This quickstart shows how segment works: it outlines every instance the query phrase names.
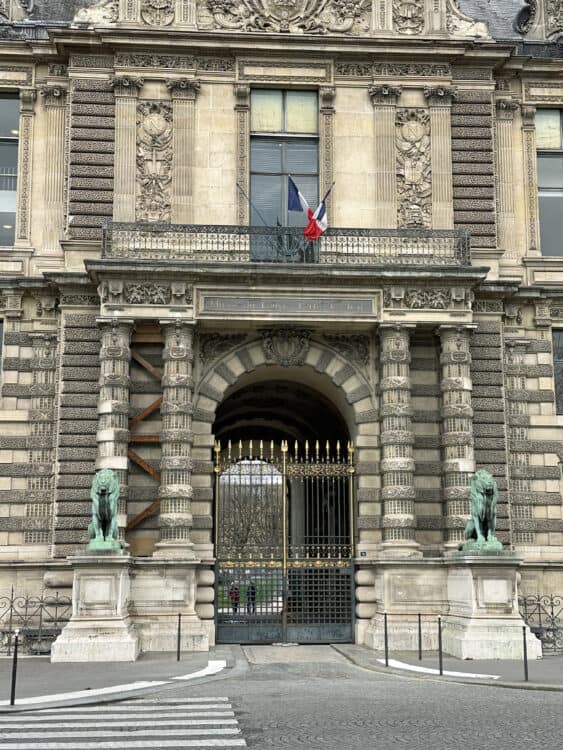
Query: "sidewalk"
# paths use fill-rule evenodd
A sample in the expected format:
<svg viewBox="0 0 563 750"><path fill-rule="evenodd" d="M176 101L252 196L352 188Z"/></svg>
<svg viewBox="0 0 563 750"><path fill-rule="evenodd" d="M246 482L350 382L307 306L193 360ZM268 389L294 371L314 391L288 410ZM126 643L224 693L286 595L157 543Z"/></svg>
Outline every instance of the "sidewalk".
<svg viewBox="0 0 563 750"><path fill-rule="evenodd" d="M79 705L140 695L157 687L162 688L168 685L178 685L179 681L213 675L233 664L229 652L219 649L209 653L182 654L181 661L177 663L175 653L141 656L137 662L63 663L50 664L49 657L24 657L17 660L16 707L29 709L38 707ZM3 657L0 661L0 713L14 710L9 704L11 681L12 659Z"/></svg>
<svg viewBox="0 0 563 750"><path fill-rule="evenodd" d="M443 655L443 666L444 676L439 676L439 661L437 652L424 652L422 660L418 660L418 654L414 652L389 652L389 667L385 667L384 653L373 651L364 646L349 644L340 644L332 646L353 663L363 668L416 678L444 679L475 684L481 684L530 689L563 691L563 654L547 656L542 659L528 661L529 682L524 681L524 665L522 660L462 660L447 655Z"/></svg>

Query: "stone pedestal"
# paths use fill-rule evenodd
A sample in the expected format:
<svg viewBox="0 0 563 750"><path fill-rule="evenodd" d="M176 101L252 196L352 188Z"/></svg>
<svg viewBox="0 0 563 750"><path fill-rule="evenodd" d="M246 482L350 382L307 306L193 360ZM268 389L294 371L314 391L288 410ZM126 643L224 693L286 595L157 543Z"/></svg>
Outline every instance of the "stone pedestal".
<svg viewBox="0 0 563 750"><path fill-rule="evenodd" d="M107 554L85 555L71 558L74 572L73 587L73 611L71 619L52 646L51 662L114 662L135 661L139 653L139 639L132 624L129 613L130 589L130 556L113 551Z"/></svg>
<svg viewBox="0 0 563 750"><path fill-rule="evenodd" d="M449 612L443 621L443 646L445 652L462 659L523 659L523 627L525 623L519 615L517 599L517 572L522 560L506 555L462 554L448 561L447 595L449 602ZM541 658L541 643L527 627L527 649L529 659Z"/></svg>

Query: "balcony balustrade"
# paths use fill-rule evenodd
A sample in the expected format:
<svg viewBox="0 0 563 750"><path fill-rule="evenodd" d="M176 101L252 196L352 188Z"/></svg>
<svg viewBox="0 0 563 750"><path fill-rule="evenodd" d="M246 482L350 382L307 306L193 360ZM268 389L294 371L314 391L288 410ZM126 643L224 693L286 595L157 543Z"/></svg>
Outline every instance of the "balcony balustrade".
<svg viewBox="0 0 563 750"><path fill-rule="evenodd" d="M300 228L223 225L185 225L112 222L104 228L102 257L110 259L164 260L211 262L261 262L294 264L303 263L330 265L466 266L470 265L470 234L464 230L382 229L331 228L314 244L306 240Z"/></svg>

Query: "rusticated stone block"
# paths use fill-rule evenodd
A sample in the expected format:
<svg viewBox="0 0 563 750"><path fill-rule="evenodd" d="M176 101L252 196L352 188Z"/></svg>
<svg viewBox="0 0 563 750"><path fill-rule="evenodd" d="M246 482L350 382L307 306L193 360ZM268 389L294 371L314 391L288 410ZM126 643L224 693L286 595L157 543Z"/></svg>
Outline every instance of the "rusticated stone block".
<svg viewBox="0 0 563 750"><path fill-rule="evenodd" d="M559 466L520 466L512 465L510 468L512 478L535 479L560 479L561 473Z"/></svg>
<svg viewBox="0 0 563 750"><path fill-rule="evenodd" d="M73 554L75 551L75 545L80 544L86 544L88 541L88 536L87 527L84 529L76 529L72 530L60 529L55 529L54 536L54 543L57 545L74 545L71 547L64 547L64 555ZM63 554L63 550L56 550L61 555Z"/></svg>
<svg viewBox="0 0 563 750"><path fill-rule="evenodd" d="M46 504L46 516L42 517L36 517L32 518L26 517L0 517L0 531L21 531L44 530L49 530L51 526L51 518Z"/></svg>
<svg viewBox="0 0 563 750"><path fill-rule="evenodd" d="M67 421L61 421L59 425L59 430L60 434L75 434L82 435L89 434L96 435L98 424L97 418L96 420L82 421L69 420Z"/></svg>
<svg viewBox="0 0 563 750"><path fill-rule="evenodd" d="M8 345L25 346L32 346L32 340L31 336L27 333L21 332L13 332L7 331L4 335L4 343L7 347Z"/></svg>
<svg viewBox="0 0 563 750"><path fill-rule="evenodd" d="M85 407L96 408L98 398L98 394L94 392L95 393L67 394L63 393L61 396L61 407Z"/></svg>
<svg viewBox="0 0 563 750"><path fill-rule="evenodd" d="M478 328L473 334L473 338L474 337L484 334L496 334L500 335L501 331L501 323L496 321L485 320L479 319L478 314L476 314L476 321Z"/></svg>
<svg viewBox="0 0 563 750"><path fill-rule="evenodd" d="M88 166L75 164L70 166L69 171L70 178L87 177L92 177L92 169ZM98 177L108 178L112 178L112 185L113 183L113 166L98 166L95 171L95 175ZM108 131L111 132L113 138L113 131Z"/></svg>
<svg viewBox="0 0 563 750"><path fill-rule="evenodd" d="M23 385L12 383L4 383L1 390L3 396L8 397L18 397L27 398L31 396L31 385Z"/></svg>
<svg viewBox="0 0 563 750"><path fill-rule="evenodd" d="M475 385L474 383L473 390L473 399L478 398L503 398L503 391L501 386L495 386Z"/></svg>
<svg viewBox="0 0 563 750"><path fill-rule="evenodd" d="M65 382L74 380L81 381L86 381L92 384L92 388L97 388L97 383L99 375L99 364L98 367L68 367L64 368L63 377Z"/></svg>
<svg viewBox="0 0 563 750"><path fill-rule="evenodd" d="M496 347L500 348L501 344L501 338L500 334L486 333L481 333L478 329L473 335L471 339L471 348Z"/></svg>
<svg viewBox="0 0 563 750"><path fill-rule="evenodd" d="M474 424L473 428L474 436L477 438L485 438L500 437L504 438L505 432L503 425L495 424L489 424L486 423L482 424Z"/></svg>
<svg viewBox="0 0 563 750"><path fill-rule="evenodd" d="M74 89L72 96L73 104L78 103L83 103L88 104L92 102L93 96L91 90L86 91L84 90ZM103 90L96 91L95 97L95 102L102 104L115 104L115 97L112 90Z"/></svg>
<svg viewBox="0 0 563 750"><path fill-rule="evenodd" d="M97 454L96 446L87 448L74 446L76 447L59 447L59 461L86 461L90 462L95 461Z"/></svg>
<svg viewBox="0 0 563 750"><path fill-rule="evenodd" d="M3 370L15 370L21 372L30 372L32 369L31 363L31 359L27 358L19 357L4 357L2 364Z"/></svg>
<svg viewBox="0 0 563 750"><path fill-rule="evenodd" d="M503 410L504 406L504 402L502 398L472 398L472 405L475 412L480 411L499 411Z"/></svg>
<svg viewBox="0 0 563 750"><path fill-rule="evenodd" d="M536 403L541 403L545 402L550 403L554 403L555 395L553 390L546 389L530 390L512 390L507 390L506 395L509 401Z"/></svg>
<svg viewBox="0 0 563 750"><path fill-rule="evenodd" d="M506 452L504 449L498 450L488 449L488 441L486 444L487 449L480 450L476 449L474 453L475 453L475 460L477 464L480 464L494 462L506 462Z"/></svg>
<svg viewBox="0 0 563 750"><path fill-rule="evenodd" d="M91 512L91 501L85 501L81 502L59 502L57 505L57 515L58 519L65 517L83 518L88 517ZM61 525L59 528L63 528Z"/></svg>

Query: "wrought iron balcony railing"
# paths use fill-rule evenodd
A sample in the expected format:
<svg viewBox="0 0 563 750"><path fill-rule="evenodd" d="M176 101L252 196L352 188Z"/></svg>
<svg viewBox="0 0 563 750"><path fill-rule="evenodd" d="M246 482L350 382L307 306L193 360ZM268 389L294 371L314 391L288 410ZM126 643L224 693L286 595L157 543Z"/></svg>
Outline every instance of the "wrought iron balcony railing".
<svg viewBox="0 0 563 750"><path fill-rule="evenodd" d="M294 228L227 225L186 225L112 222L104 228L102 256L106 258L121 258L145 260L192 260L202 262L253 262L334 264L345 265L383 265L470 266L470 237L466 230L379 229L331 228L313 244L304 238L302 229Z"/></svg>

